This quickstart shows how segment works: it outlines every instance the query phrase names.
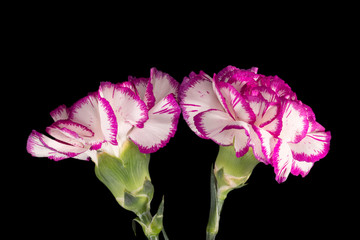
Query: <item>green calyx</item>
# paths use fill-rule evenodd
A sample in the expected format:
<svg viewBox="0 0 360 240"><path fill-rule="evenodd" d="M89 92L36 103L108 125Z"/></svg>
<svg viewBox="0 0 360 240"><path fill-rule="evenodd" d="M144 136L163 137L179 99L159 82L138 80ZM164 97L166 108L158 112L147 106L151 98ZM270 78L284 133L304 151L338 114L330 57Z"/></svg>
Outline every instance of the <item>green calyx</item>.
<svg viewBox="0 0 360 240"><path fill-rule="evenodd" d="M239 188L245 185L252 172L255 167L259 162L254 155L251 147L248 152L240 158L236 157L236 153L233 146L220 146L218 155L215 164L214 172L217 184L217 189L220 199L224 200L229 192L234 189Z"/></svg>
<svg viewBox="0 0 360 240"><path fill-rule="evenodd" d="M157 212L153 218L150 212L150 204L154 194L154 188L151 182L148 168L150 159L150 155L141 153L136 145L130 141L126 141L122 147L119 157L114 156L104 152L98 154L98 160L95 169L96 175L100 181L106 185L121 206L126 209L135 213L138 217L133 220L141 225L145 235L151 240L159 239L158 236L162 230L165 238L167 237L163 229L163 217L164 201L162 201ZM135 225L133 223L133 229L135 229Z"/></svg>
<svg viewBox="0 0 360 240"><path fill-rule="evenodd" d="M106 185L112 193L120 205L127 209L132 211L137 214L144 211L151 200L153 196L154 189L151 183L148 168L150 158L150 154L144 154L139 152L138 147L133 143L129 141L125 142L119 157L112 156L106 153L98 153L98 162L95 168L95 172L98 179Z"/></svg>

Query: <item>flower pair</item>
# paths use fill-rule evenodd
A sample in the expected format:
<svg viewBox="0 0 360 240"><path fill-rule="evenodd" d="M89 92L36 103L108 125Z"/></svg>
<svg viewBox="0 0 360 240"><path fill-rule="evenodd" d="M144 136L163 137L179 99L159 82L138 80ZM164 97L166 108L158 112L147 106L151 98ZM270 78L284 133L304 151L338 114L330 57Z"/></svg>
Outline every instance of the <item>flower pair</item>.
<svg viewBox="0 0 360 240"><path fill-rule="evenodd" d="M188 125L199 137L212 140L220 146L211 179L211 205L209 221L207 229L207 240L215 239L219 226L220 213L225 199L231 190L244 186L256 165L260 162L273 166L277 182L284 182L290 174L306 176L314 164L328 153L331 136L316 120L315 115L311 108L299 100L288 84L277 76L267 76L257 73L258 69L254 67L248 70L243 70L232 66L228 66L211 77L202 71L198 74L191 72L189 77L185 77L181 85L169 75L154 68L151 69L150 78L141 78L129 77L128 81L115 84L108 82L102 82L97 92L91 93L68 108L63 104L50 113L55 122L45 129L50 137L33 130L28 139L27 150L34 157L47 157L56 161L68 158L94 161L96 177L107 186L121 206L137 215L136 221L141 225L146 236L150 239L157 239L162 230L167 240L162 224L163 208L163 201L154 217L150 214L150 204L154 191L148 170L150 154L165 146L175 134L181 110Z"/></svg>

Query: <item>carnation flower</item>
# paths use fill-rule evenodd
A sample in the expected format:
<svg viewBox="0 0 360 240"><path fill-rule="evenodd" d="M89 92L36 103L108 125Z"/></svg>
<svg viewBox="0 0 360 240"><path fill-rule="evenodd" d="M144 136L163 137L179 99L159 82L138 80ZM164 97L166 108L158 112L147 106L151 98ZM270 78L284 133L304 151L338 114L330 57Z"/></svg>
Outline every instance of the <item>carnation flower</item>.
<svg viewBox="0 0 360 240"><path fill-rule="evenodd" d="M273 165L277 182L284 182L291 171L295 175L300 174L304 177L309 172L314 162L325 156L329 150L330 132L325 132L323 127L315 121L315 116L310 107L297 100L297 96L283 80L276 76L265 76L257 73L258 68L252 68L248 70L243 70L229 66L217 73L212 78L203 72L196 74L192 72L189 77L185 78L180 89L180 104L182 108L184 117L190 128L199 136L206 139L210 139L222 146L233 146L238 158L242 157L251 147L254 155L258 161Z"/></svg>
<svg viewBox="0 0 360 240"><path fill-rule="evenodd" d="M181 111L177 101L177 97L179 85L171 76L152 67L150 78L139 78L129 77L127 82L115 84L108 82L102 82L97 92L91 93L68 108L63 104L50 113L55 122L45 130L52 137L50 137L33 130L28 139L27 150L34 157L47 157L56 161L68 158L87 160L91 159L96 164L95 173L99 180L105 184L122 207L135 213L138 217L134 220L141 225L146 236L150 239L158 239L158 235L163 229L162 221L163 211L163 200L159 207L156 215L152 216L150 212L150 203L152 199L154 190L148 170L148 166L150 158L149 153L152 153L165 146L175 134L179 117Z"/></svg>
<svg viewBox="0 0 360 240"><path fill-rule="evenodd" d="M50 113L55 122L45 130L52 138L33 130L28 139L27 150L34 157L47 157L56 161L68 158L86 160L90 158L97 164L97 153L104 152L119 157L123 143L130 138L139 148L141 153L151 153L166 145L175 134L179 117L181 111L177 103L177 96L179 85L171 76L152 67L150 78L139 78L129 77L129 81L116 84L108 82L102 82L98 91L90 94L78 101L69 108L63 104Z"/></svg>
<svg viewBox="0 0 360 240"><path fill-rule="evenodd" d="M284 182L290 174L306 176L315 162L324 157L328 153L331 136L315 119L315 115L310 107L298 100L296 95L285 81L276 76L265 76L257 73L258 69L254 67L248 70L242 70L232 66L228 66L212 77L201 71L199 74L191 73L184 80L180 87L180 103L184 117L189 126L199 137L212 140L220 146L211 179L211 206L209 220L207 228L207 240L213 240L218 232L220 215L221 210L228 193L234 189L244 186L256 165L260 162L274 166L275 178L279 183Z"/></svg>

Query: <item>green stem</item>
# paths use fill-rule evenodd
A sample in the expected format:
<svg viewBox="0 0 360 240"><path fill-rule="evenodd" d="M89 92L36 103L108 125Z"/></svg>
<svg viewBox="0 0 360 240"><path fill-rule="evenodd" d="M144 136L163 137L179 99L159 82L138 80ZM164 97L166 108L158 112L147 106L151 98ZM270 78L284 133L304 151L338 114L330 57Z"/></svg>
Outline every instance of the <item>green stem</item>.
<svg viewBox="0 0 360 240"><path fill-rule="evenodd" d="M246 182L250 176L254 168L259 162L254 156L251 147L245 155L240 158L237 157L233 146L228 146L226 147L220 146L218 155L215 164L215 168L212 168L211 173L210 190L211 188L211 202L208 225L207 226L207 240L215 240L217 234L219 230L219 224L221 211L225 200L229 192L235 189L240 188L246 185Z"/></svg>
<svg viewBox="0 0 360 240"><path fill-rule="evenodd" d="M210 188L211 192L211 202L210 207L209 218L206 233L207 231L207 235L206 239L209 240L214 240L219 230L219 228L220 214L224 203L225 198L219 198L217 181L212 167L211 174Z"/></svg>
<svg viewBox="0 0 360 240"><path fill-rule="evenodd" d="M215 238L219 230L219 227L220 215L223 205L224 201L222 200L218 200L218 198L215 202L215 204L212 200L210 211L209 221L207 227L207 235L206 239L209 240L215 240Z"/></svg>
<svg viewBox="0 0 360 240"><path fill-rule="evenodd" d="M156 236L151 236L147 238L150 240L159 240L159 236L158 235Z"/></svg>

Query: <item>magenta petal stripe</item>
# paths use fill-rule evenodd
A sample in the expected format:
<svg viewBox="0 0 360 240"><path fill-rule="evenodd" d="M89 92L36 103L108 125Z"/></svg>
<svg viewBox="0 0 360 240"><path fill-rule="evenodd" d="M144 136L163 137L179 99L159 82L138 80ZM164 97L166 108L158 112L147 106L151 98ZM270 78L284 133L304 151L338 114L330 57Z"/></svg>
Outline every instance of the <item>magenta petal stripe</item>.
<svg viewBox="0 0 360 240"><path fill-rule="evenodd" d="M68 110L66 106L64 105L60 105L59 107L54 110L50 112L50 114L54 121L63 120L69 119L68 118Z"/></svg>
<svg viewBox="0 0 360 240"><path fill-rule="evenodd" d="M291 150L288 145L288 144L283 142L283 140L279 139L274 149L272 164L274 168L274 171L276 175L276 178L275 178L278 183L280 183L284 182L287 178L291 170L293 160Z"/></svg>
<svg viewBox="0 0 360 240"><path fill-rule="evenodd" d="M298 176L299 174L303 177L305 177L310 171L314 164L315 163L309 162L307 162L294 160L292 165L291 172L293 175Z"/></svg>
<svg viewBox="0 0 360 240"><path fill-rule="evenodd" d="M308 133L306 137L304 138L299 142L295 144L289 143L289 145L293 154L295 160L310 162L315 162L326 156L328 154L330 146L330 141L331 137L330 132L316 132L312 133Z"/></svg>
<svg viewBox="0 0 360 240"><path fill-rule="evenodd" d="M54 121L53 125L61 129L64 128L68 129L77 133L79 136L84 137L93 137L95 133L88 128L83 125L80 124L72 121L70 120L60 120L55 122Z"/></svg>
<svg viewBox="0 0 360 240"><path fill-rule="evenodd" d="M33 130L28 139L27 146L27 150L32 156L39 157L47 157L56 161L65 159L73 157L77 155L86 151L88 149L81 148L74 146L65 144L52 139L34 130Z"/></svg>
<svg viewBox="0 0 360 240"><path fill-rule="evenodd" d="M110 104L106 99L99 96L98 98L99 104L99 110L100 120L101 124L100 124L105 140L109 142L109 143L113 145L117 145L117 137L118 127L117 120L115 116L115 114Z"/></svg>

